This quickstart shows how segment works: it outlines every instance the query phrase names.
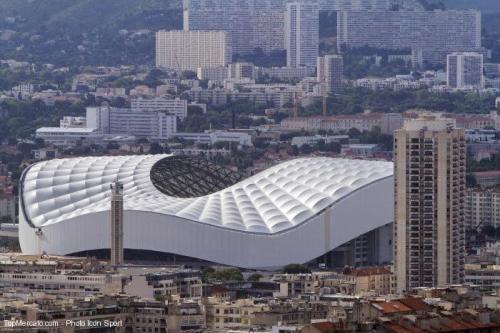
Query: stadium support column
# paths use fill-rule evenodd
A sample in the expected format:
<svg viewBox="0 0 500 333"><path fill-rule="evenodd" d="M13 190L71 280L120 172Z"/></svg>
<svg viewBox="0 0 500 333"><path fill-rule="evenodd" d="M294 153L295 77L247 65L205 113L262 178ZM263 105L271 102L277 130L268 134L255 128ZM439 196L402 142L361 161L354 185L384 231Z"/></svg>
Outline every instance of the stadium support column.
<svg viewBox="0 0 500 333"><path fill-rule="evenodd" d="M111 237L110 260L112 266L118 266L123 264L124 260L123 235L124 212L123 207L123 184L117 181L111 185L111 216L110 214L111 222Z"/></svg>

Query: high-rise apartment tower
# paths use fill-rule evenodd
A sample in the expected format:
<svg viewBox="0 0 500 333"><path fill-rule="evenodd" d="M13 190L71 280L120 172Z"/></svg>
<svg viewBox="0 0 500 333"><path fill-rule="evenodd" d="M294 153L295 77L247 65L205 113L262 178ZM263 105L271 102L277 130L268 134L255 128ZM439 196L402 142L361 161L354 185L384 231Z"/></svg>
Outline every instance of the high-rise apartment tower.
<svg viewBox="0 0 500 333"><path fill-rule="evenodd" d="M318 58L317 63L317 80L321 83L325 83L326 87L326 92L330 93L336 93L340 92L342 88L343 70L343 59L341 55L326 55Z"/></svg>
<svg viewBox="0 0 500 333"><path fill-rule="evenodd" d="M396 130L394 138L395 213L394 232L394 259L397 288L399 292L418 287L430 287L461 283L464 276L464 246L465 152L464 130L456 128L453 120L441 118L425 113L420 118L407 121L402 129Z"/></svg>
<svg viewBox="0 0 500 333"><path fill-rule="evenodd" d="M318 55L319 39L319 12L317 3L306 3L295 2L287 4L285 15L285 46L287 53L287 67L298 67L302 66L315 67Z"/></svg>
<svg viewBox="0 0 500 333"><path fill-rule="evenodd" d="M464 87L481 88L484 86L483 73L483 54L472 52L455 52L447 56L447 85L454 88L466 88Z"/></svg>

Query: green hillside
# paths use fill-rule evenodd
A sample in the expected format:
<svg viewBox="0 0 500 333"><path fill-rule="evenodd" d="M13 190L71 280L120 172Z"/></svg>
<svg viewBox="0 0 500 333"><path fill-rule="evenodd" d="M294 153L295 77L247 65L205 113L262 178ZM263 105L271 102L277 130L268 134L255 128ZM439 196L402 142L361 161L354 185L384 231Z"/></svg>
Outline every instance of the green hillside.
<svg viewBox="0 0 500 333"><path fill-rule="evenodd" d="M3 17L14 17L17 21L13 24L27 31L36 31L40 29L55 30L65 28L68 33L82 33L97 29L110 28L126 29L131 28L147 28L164 25L169 26L174 22L176 27L183 17L177 17L181 12L181 0L175 0L1 0L0 5L0 11ZM158 21L152 20L158 18L158 14L173 14L177 16ZM9 25L5 19L0 25L5 27ZM168 19L175 21L170 23Z"/></svg>
<svg viewBox="0 0 500 333"><path fill-rule="evenodd" d="M8 30L12 36L0 42L0 54L3 59L7 58L60 65L79 64L151 64L153 55L154 31L161 29L178 29L182 27L182 19L181 0L0 0L0 32ZM143 31L139 34L134 34L139 30L149 30L150 34ZM127 34L119 30L128 30Z"/></svg>

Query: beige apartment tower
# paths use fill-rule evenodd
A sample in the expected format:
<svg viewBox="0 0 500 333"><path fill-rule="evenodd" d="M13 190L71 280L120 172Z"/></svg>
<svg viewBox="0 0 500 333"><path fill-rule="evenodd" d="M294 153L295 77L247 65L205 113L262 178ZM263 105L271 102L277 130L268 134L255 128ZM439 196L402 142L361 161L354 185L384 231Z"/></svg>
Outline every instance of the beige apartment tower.
<svg viewBox="0 0 500 333"><path fill-rule="evenodd" d="M124 221L123 198L123 184L117 181L110 186L112 191L111 198L111 212L110 216L111 220L111 250L110 260L112 266L118 266L124 264L124 248L123 244L124 242L123 227Z"/></svg>
<svg viewBox="0 0 500 333"><path fill-rule="evenodd" d="M417 119L407 121L402 129L396 130L394 138L395 215L394 230L394 260L397 288L398 292L406 291L417 287L443 286L462 282L464 275L464 260L465 242L464 238L465 160L465 147L464 130L456 128L453 120L441 118L430 114L423 114Z"/></svg>

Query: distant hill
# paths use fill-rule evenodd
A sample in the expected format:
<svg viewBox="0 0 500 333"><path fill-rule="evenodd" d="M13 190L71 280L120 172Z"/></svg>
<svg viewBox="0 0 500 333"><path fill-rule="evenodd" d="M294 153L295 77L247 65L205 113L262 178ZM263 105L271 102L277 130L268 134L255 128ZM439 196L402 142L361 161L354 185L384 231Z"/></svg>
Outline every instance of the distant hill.
<svg viewBox="0 0 500 333"><path fill-rule="evenodd" d="M0 38L0 58L12 58L40 63L52 63L58 65L101 64L152 64L154 53L154 31L162 29L182 29L182 0L0 0ZM2 36L2 31L9 33Z"/></svg>
<svg viewBox="0 0 500 333"><path fill-rule="evenodd" d="M483 14L487 14L496 12L500 12L500 0L444 0L446 8L455 9L460 9L471 8L481 10Z"/></svg>
<svg viewBox="0 0 500 333"><path fill-rule="evenodd" d="M0 29L13 26L20 28L25 32L36 32L42 30L59 30L63 29L68 33L74 33L79 34L102 29L150 29L180 27L182 23L181 0L0 0L0 12L5 19L0 23ZM15 19L14 23L8 23Z"/></svg>

